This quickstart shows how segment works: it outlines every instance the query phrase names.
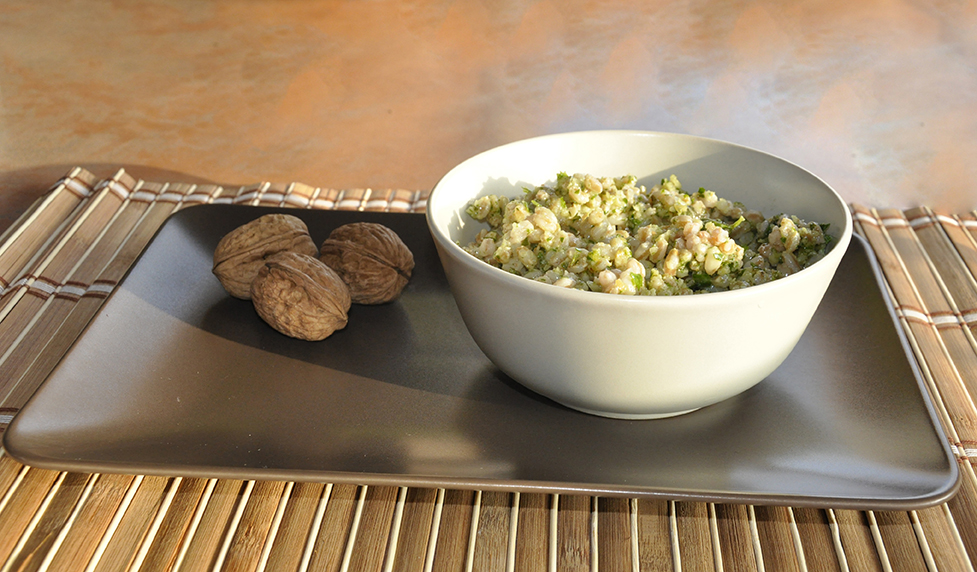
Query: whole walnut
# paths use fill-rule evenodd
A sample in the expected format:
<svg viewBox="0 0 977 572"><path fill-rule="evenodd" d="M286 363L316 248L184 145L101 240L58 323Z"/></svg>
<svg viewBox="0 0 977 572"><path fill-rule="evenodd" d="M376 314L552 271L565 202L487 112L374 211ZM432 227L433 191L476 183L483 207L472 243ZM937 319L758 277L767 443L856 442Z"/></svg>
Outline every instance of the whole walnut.
<svg viewBox="0 0 977 572"><path fill-rule="evenodd" d="M359 304L382 304L396 299L410 279L414 264L413 254L395 232L387 227L377 223L359 222L336 227L320 247L320 260L335 270L349 287L352 301Z"/></svg>
<svg viewBox="0 0 977 572"><path fill-rule="evenodd" d="M213 271L229 294L237 298L249 299L252 281L268 257L283 251L292 251L315 257L318 253L315 243L312 239L305 223L295 216L284 214L267 214L235 229L221 239L214 252Z"/></svg>
<svg viewBox="0 0 977 572"><path fill-rule="evenodd" d="M288 251L272 255L264 262L251 285L251 298L258 315L277 331L289 336L310 341L322 340L346 326L351 302L348 287L335 272L319 260L309 255Z"/></svg>

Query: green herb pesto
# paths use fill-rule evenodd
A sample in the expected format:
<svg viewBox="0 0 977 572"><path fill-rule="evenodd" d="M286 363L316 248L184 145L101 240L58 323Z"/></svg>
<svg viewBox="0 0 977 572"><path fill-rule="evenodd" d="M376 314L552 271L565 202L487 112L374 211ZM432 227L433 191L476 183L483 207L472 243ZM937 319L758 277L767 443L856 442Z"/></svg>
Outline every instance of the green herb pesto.
<svg viewBox="0 0 977 572"><path fill-rule="evenodd" d="M769 218L740 204L719 197L712 191L702 188L689 195L674 175L649 189L636 184L635 176L597 178L591 175L558 173L555 185L525 189L524 197L512 199L494 194L474 200L465 211L471 218L489 224L472 243L462 246L466 251L492 265L521 276L561 286L609 293L639 295L674 295L735 289L768 282L796 272L824 256L831 242L826 224L810 223L782 213Z"/></svg>

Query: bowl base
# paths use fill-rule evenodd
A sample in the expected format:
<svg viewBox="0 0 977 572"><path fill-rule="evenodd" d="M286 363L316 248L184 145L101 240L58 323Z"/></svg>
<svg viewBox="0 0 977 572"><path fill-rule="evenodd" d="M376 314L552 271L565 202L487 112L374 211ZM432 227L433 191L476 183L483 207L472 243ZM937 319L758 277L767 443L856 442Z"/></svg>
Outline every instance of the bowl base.
<svg viewBox="0 0 977 572"><path fill-rule="evenodd" d="M597 416L608 418L626 420L642 420L661 419L674 417L697 411L700 407L675 412L642 414L643 413L631 414L593 410L573 406L564 403L566 406L581 412Z"/></svg>

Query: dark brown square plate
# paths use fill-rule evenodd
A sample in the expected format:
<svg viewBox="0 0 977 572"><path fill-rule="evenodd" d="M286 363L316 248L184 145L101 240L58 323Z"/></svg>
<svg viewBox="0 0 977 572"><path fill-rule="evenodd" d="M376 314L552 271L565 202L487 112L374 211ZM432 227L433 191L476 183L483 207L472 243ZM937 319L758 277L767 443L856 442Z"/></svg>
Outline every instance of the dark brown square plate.
<svg viewBox="0 0 977 572"><path fill-rule="evenodd" d="M223 205L189 207L170 218L67 355L8 428L3 440L9 455L29 465L60 470L260 479L301 480L429 487L535 491L810 506L906 509L941 503L956 491L958 470L879 281L878 269L866 245L856 238L809 329L784 365L756 387L717 405L672 419L637 421L603 419L570 410L522 388L493 366L470 339L447 286L423 215L289 210L307 221L314 239L320 243L332 228L351 221L374 220L395 229L415 254L417 266L410 284L398 301L382 306L353 306L348 327L322 342L303 342L278 334L260 320L249 302L228 297L211 272L212 252L222 234L273 209Z"/></svg>

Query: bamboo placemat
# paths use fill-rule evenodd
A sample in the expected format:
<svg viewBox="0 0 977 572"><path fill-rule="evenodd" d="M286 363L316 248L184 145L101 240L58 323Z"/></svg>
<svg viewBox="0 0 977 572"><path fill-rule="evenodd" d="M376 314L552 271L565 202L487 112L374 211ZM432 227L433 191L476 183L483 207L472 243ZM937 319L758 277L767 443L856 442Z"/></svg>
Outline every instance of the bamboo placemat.
<svg viewBox="0 0 977 572"><path fill-rule="evenodd" d="M869 241L880 262L901 323L910 340L961 470L961 491L947 503L921 511L891 512L756 506L574 496L300 483L69 473L29 468L0 453L0 570L371 570L384 572L470 570L973 570L977 555L977 478L973 460L977 453L977 280L977 215L948 215L926 209L876 210L853 206L857 230ZM0 239L0 433L73 342L168 215L186 206L205 203L231 203L304 208L423 212L427 192L319 189L300 184L263 184L238 188L139 181L121 171L105 181L76 168L44 195Z"/></svg>

